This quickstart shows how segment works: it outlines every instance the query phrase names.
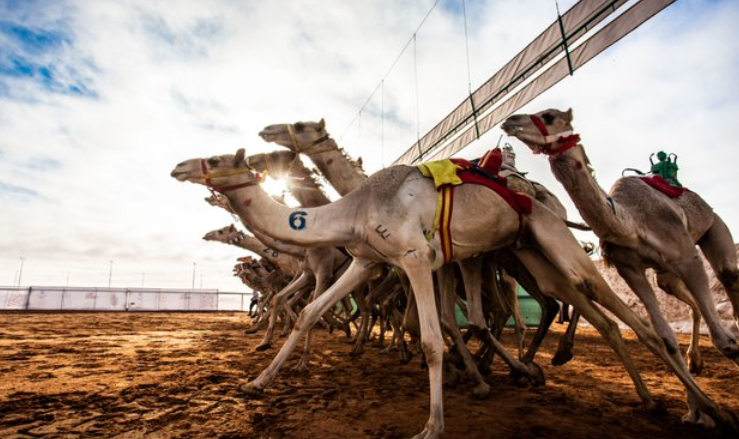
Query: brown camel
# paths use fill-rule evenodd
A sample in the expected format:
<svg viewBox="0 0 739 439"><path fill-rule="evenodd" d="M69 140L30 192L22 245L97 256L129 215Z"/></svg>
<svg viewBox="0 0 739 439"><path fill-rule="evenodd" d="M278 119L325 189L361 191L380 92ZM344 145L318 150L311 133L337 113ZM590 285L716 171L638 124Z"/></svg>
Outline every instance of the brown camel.
<svg viewBox="0 0 739 439"><path fill-rule="evenodd" d="M238 229L233 224L221 228L213 230L205 234L202 239L208 241L214 241L236 246L250 251L265 258L278 267L287 274L294 277L301 271L299 259L286 253L279 252L271 248L256 238Z"/></svg>
<svg viewBox="0 0 739 439"><path fill-rule="evenodd" d="M303 310L291 334L271 363L258 377L242 388L246 392L260 392L271 382L309 329L337 302L371 277L378 263L399 266L407 275L413 289L419 316L423 349L429 369L430 395L430 413L425 428L414 439L438 439L443 431L442 359L443 344L434 296L432 274L444 263L440 240L436 237L428 242L424 232L433 226L437 194L432 182L422 176L416 167L396 166L377 172L359 188L336 202L315 208L290 208L275 202L259 186L259 177L245 164L243 148L234 155L215 156L207 159L191 159L177 165L170 175L180 181L190 181L224 193L237 214L256 228L282 241L313 248L344 246L353 257L350 267L327 291ZM478 253L509 246L519 237L522 242L512 250L536 279L543 291L571 304L606 337L630 373L639 394L648 406L653 407L654 403L626 349L617 326L594 303L599 303L636 331L641 341L671 369L686 386L691 413L712 418L731 428L737 429L737 421L731 413L722 410L699 388L680 357L671 356L665 344L649 325L617 298L560 219L535 200L531 214L524 217L523 229L519 231L519 216L500 196L486 188L475 185L461 185L453 198L456 215L450 224L455 261ZM484 211L486 215L463 214Z"/></svg>
<svg viewBox="0 0 739 439"><path fill-rule="evenodd" d="M505 132L518 138L535 152L548 155L552 171L568 193L583 217L601 240L605 258L616 267L619 273L644 304L657 331L667 342L672 352L679 354L676 337L661 313L654 293L645 275L646 269L652 268L656 270L659 285L667 292L700 310L710 330L713 343L726 357L739 364L739 348L735 337L721 323L710 293L708 278L696 248L696 244L700 247L716 274L723 284L733 305L735 319L739 319L739 272L733 239L725 223L699 195L688 190L676 198L671 198L650 186L640 177L624 177L616 181L609 194L601 188L590 171L590 162L572 127L573 114L571 109L565 112L551 109L530 115L515 115L508 118L502 126ZM695 363L692 368L698 372L701 366Z"/></svg>

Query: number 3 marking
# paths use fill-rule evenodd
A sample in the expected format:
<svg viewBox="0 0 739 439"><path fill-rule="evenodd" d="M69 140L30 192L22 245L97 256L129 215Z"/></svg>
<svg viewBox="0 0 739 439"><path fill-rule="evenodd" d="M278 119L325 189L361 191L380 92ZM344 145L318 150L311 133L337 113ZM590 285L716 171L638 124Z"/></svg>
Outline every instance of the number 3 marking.
<svg viewBox="0 0 739 439"><path fill-rule="evenodd" d="M306 221L305 217L308 213L304 211L297 211L292 213L289 217L289 224L292 229L297 230L303 230L306 226Z"/></svg>

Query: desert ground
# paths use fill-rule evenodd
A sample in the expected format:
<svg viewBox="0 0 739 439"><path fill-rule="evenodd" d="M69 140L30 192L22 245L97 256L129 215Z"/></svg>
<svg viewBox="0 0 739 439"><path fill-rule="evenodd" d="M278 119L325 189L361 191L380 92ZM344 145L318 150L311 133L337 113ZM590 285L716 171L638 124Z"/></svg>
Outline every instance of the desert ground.
<svg viewBox="0 0 739 439"><path fill-rule="evenodd" d="M45 313L7 312L0 315L0 438L171 438L270 439L407 438L421 431L428 415L428 374L417 354L409 364L401 365L397 354L370 345L363 356L354 359L348 354L352 346L343 332L317 331L309 373L296 374L290 370L293 360L259 399L245 398L238 388L266 366L276 351L253 352L262 334L244 334L250 319L243 313ZM580 328L576 342L575 359L560 368L549 364L564 326L555 324L537 359L548 379L542 388L521 387L509 381L507 368L497 361L487 379L493 389L485 401L471 398L471 383L464 380L445 383L445 439L519 438L729 438L728 433L680 424L686 406L680 382L649 354L628 330L623 334L649 387L664 409L661 413L645 413L630 380L614 354L592 329ZM714 349L706 336L701 341L707 366L697 381L720 406L739 414L739 370ZM512 333L506 332L502 342L513 349Z"/></svg>

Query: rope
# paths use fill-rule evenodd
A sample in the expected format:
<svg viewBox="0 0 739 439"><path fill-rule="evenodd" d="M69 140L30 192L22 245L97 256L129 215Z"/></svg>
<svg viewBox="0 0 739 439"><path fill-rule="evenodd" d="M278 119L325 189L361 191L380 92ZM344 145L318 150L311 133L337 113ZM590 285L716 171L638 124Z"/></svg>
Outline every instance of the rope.
<svg viewBox="0 0 739 439"><path fill-rule="evenodd" d="M385 153L384 136L384 78L381 82L382 87L381 88L381 164L384 169L386 167L384 153Z"/></svg>
<svg viewBox="0 0 739 439"><path fill-rule="evenodd" d="M464 25L465 46L466 52L467 71L468 81L468 91L471 107L472 105L473 115L477 139L481 138L480 137L480 132L478 123L477 112L473 98L471 87L471 75L470 60L468 38L468 30L466 16L466 7L465 0L461 0L462 4L463 19Z"/></svg>
<svg viewBox="0 0 739 439"><path fill-rule="evenodd" d="M414 32L412 36L406 43L380 81L375 87L357 113L339 137L339 140L342 140L344 136L358 119L360 112L364 110L379 89L383 86L384 82L392 71L412 42L414 42L417 34L425 23L431 13L437 6L440 0L435 0L433 4L420 23Z"/></svg>
<svg viewBox="0 0 739 439"><path fill-rule="evenodd" d="M416 103L417 129L417 142L419 150L419 160L423 162L423 152L420 145L420 103L418 83L417 55L416 34L413 35L414 49L413 53L414 55L414 77L415 81Z"/></svg>

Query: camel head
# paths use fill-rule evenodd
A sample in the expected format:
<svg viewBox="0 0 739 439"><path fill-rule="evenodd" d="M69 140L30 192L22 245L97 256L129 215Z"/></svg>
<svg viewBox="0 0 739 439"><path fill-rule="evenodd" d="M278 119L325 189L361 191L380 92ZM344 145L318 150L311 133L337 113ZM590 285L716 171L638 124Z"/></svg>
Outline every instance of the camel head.
<svg viewBox="0 0 739 439"><path fill-rule="evenodd" d="M282 124L270 125L264 128L259 134L264 141L276 143L289 149L294 152L304 152L310 148L330 138L325 128L325 122L322 118L319 122L299 122L292 124Z"/></svg>
<svg viewBox="0 0 739 439"><path fill-rule="evenodd" d="M234 239L238 237L240 233L236 227L232 224L209 232L204 235L202 239L205 240L210 241L229 242Z"/></svg>
<svg viewBox="0 0 739 439"><path fill-rule="evenodd" d="M204 185L217 192L223 192L260 183L260 175L247 165L244 159L245 155L244 149L239 149L235 155L224 155L207 158L200 158L187 160L178 164L171 173L172 177L182 182L186 181Z"/></svg>
<svg viewBox="0 0 739 439"><path fill-rule="evenodd" d="M298 159L298 154L292 151L281 150L268 153L263 153L250 156L245 159L248 166L258 172L267 173L275 178L284 178L288 176L291 168Z"/></svg>
<svg viewBox="0 0 739 439"><path fill-rule="evenodd" d="M500 127L509 135L516 137L524 143L536 154L543 153L551 155L556 154L578 139L574 138L572 123L573 117L572 108L564 112L554 109L549 109L533 114L519 114L510 116Z"/></svg>
<svg viewBox="0 0 739 439"><path fill-rule="evenodd" d="M235 213L229 203L227 198L221 195L214 193L204 199L210 205L215 207L219 207L224 209L230 213Z"/></svg>

